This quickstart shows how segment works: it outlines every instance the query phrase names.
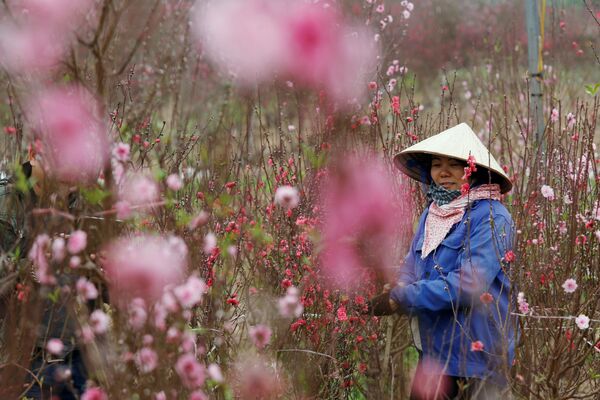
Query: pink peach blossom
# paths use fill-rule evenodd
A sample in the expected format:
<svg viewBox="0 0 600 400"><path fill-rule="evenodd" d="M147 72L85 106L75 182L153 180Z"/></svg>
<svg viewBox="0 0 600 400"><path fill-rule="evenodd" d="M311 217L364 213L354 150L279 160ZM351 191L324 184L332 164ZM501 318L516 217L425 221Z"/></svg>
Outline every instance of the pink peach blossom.
<svg viewBox="0 0 600 400"><path fill-rule="evenodd" d="M64 88L50 88L43 90L29 100L27 110L35 137L40 139L43 164L47 169L49 174L62 181L69 182L86 182L95 181L108 160L108 138L106 128L98 116L98 106L92 96L83 88L75 86Z"/></svg>
<svg viewBox="0 0 600 400"><path fill-rule="evenodd" d="M65 258L66 254L66 249L65 240L61 237L57 237L59 238L55 238L52 242L52 259L57 262L61 262Z"/></svg>
<svg viewBox="0 0 600 400"><path fill-rule="evenodd" d="M567 293L574 293L576 290L578 286L575 280L575 279L570 278L566 280L565 281L562 286L566 294Z"/></svg>
<svg viewBox="0 0 600 400"><path fill-rule="evenodd" d="M273 363L270 363L267 358L257 357L243 359L237 362L234 367L234 374L233 387L237 398L245 399L249 399L253 398L266 400L271 399L277 399L282 394L283 386L277 372L273 367Z"/></svg>
<svg viewBox="0 0 600 400"><path fill-rule="evenodd" d="M108 396L107 395L101 388L95 387L93 388L89 388L85 391L81 397L81 400L108 400Z"/></svg>
<svg viewBox="0 0 600 400"><path fill-rule="evenodd" d="M202 297L206 292L208 288L203 280L192 274L185 283L174 288L173 292L179 303L184 309L188 309L197 305L202 301Z"/></svg>
<svg viewBox="0 0 600 400"><path fill-rule="evenodd" d="M125 175L119 186L118 196L120 201L124 201L130 206L139 206L148 204L157 201L160 195L160 191L156 182L148 175L142 172L136 172Z"/></svg>
<svg viewBox="0 0 600 400"><path fill-rule="evenodd" d="M260 325L253 326L249 328L249 335L253 343L258 349L262 349L269 344L272 333L271 329L267 326L262 324L258 324Z"/></svg>
<svg viewBox="0 0 600 400"><path fill-rule="evenodd" d="M122 162L126 162L129 158L130 154L130 146L129 144L120 142L116 144L113 148L112 154L114 158L118 161Z"/></svg>
<svg viewBox="0 0 600 400"><path fill-rule="evenodd" d="M101 310L96 310L91 313L89 320L89 325L93 332L97 334L103 334L107 332L110 321L110 317L105 313Z"/></svg>
<svg viewBox="0 0 600 400"><path fill-rule="evenodd" d="M158 356L155 351L148 347L144 347L137 352L134 357L137 366L139 370L143 373L148 373L154 370L158 365Z"/></svg>
<svg viewBox="0 0 600 400"><path fill-rule="evenodd" d="M286 292L286 295L278 300L278 310L280 315L285 318L289 318L294 317L299 318L303 311L303 306L299 298L299 290L293 286L289 286Z"/></svg>
<svg viewBox="0 0 600 400"><path fill-rule="evenodd" d="M53 355L60 356L62 353L64 349L64 345L62 341L61 340L56 338L53 338L47 341L46 350Z"/></svg>
<svg viewBox="0 0 600 400"><path fill-rule="evenodd" d="M197 388L203 385L206 378L206 370L204 366L198 362L192 354L186 353L179 357L175 365L175 369L179 376L183 385L189 389Z"/></svg>
<svg viewBox="0 0 600 400"><path fill-rule="evenodd" d="M76 285L76 289L78 294L84 301L89 300L93 300L98 297L98 293L97 289L94 284L84 277L78 279Z"/></svg>
<svg viewBox="0 0 600 400"><path fill-rule="evenodd" d="M575 322L579 329L584 330L589 328L589 326L590 318L583 314L580 314L579 316L575 318Z"/></svg>
<svg viewBox="0 0 600 400"><path fill-rule="evenodd" d="M223 383L224 379L221 369L217 364L213 363L209 365L207 369L209 377L214 381L218 383Z"/></svg>
<svg viewBox="0 0 600 400"><path fill-rule="evenodd" d="M334 164L329 176L322 186L324 219L322 227L322 273L330 283L339 287L355 287L362 284L363 279L376 274L389 275L391 270L387 266L393 265L392 248L402 233L408 238L411 228L410 201L406 187L393 178L389 170L377 157L368 154L361 156L346 156L339 162Z"/></svg>
<svg viewBox="0 0 600 400"><path fill-rule="evenodd" d="M418 399L440 399L444 397L441 394L446 392L450 388L451 382L448 376L444 372L444 368L443 364L429 357L424 357L422 361L417 365L413 380L419 383L413 386Z"/></svg>
<svg viewBox="0 0 600 400"><path fill-rule="evenodd" d="M70 234L67 245L67 250L72 254L76 254L82 251L86 248L87 244L87 235L85 231L80 230L76 230Z"/></svg>
<svg viewBox="0 0 600 400"><path fill-rule="evenodd" d="M174 191L178 191L179 190L183 187L183 183L181 179L178 174L170 174L166 179L166 184L168 188Z"/></svg>
<svg viewBox="0 0 600 400"><path fill-rule="evenodd" d="M50 244L50 237L46 234L40 234L35 239L33 245L32 245L28 254L28 258L33 262L35 276L41 284L50 285L56 283L56 279L52 274L48 261L45 254Z"/></svg>
<svg viewBox="0 0 600 400"><path fill-rule="evenodd" d="M140 330L145 324L147 320L148 315L145 301L141 298L134 298L128 306L128 314L129 318L128 322L131 327L135 330Z"/></svg>
<svg viewBox="0 0 600 400"><path fill-rule="evenodd" d="M111 297L116 303L125 304L131 299L138 297L151 304L160 299L166 286L180 283L183 279L187 264L187 247L181 238L173 236L159 236L146 234L137 236L121 238L111 243L106 249L106 258L103 264L108 281Z"/></svg>
<svg viewBox="0 0 600 400"><path fill-rule="evenodd" d="M554 191L550 186L546 185L542 185L540 191L543 197L551 201L554 200L555 196Z"/></svg>
<svg viewBox="0 0 600 400"><path fill-rule="evenodd" d="M275 203L282 207L286 209L292 209L298 206L300 201L298 189L294 187L288 186L281 186L276 189L274 199Z"/></svg>

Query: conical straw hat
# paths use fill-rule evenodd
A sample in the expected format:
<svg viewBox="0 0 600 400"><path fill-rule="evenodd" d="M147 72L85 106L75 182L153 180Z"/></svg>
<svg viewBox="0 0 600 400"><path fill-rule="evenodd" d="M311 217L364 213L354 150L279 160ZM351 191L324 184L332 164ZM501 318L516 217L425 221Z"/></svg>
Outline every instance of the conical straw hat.
<svg viewBox="0 0 600 400"><path fill-rule="evenodd" d="M438 134L422 141L404 150L395 156L394 163L400 170L410 177L423 183L430 184L431 178L429 168L431 155L443 156L466 161L471 154L475 159L476 165L491 170L491 182L500 184L502 194L510 191L512 187L511 181L495 159L469 126L465 123L461 123Z"/></svg>

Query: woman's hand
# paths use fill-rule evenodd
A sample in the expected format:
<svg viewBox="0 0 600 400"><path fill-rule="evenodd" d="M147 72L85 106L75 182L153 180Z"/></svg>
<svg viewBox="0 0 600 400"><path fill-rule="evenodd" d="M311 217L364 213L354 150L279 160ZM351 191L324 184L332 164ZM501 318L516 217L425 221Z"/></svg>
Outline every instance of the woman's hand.
<svg viewBox="0 0 600 400"><path fill-rule="evenodd" d="M376 296L369 301L369 313L370 313L376 316L385 316L394 314L398 310L399 306L395 301L390 298L391 284L386 284L383 289L382 293L380 295Z"/></svg>

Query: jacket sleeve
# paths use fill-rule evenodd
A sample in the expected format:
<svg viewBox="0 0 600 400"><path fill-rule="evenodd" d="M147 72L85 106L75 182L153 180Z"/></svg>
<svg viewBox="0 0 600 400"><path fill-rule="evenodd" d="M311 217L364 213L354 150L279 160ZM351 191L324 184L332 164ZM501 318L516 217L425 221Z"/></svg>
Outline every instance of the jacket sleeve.
<svg viewBox="0 0 600 400"><path fill-rule="evenodd" d="M415 265L416 263L416 249L419 239L422 235L425 220L427 213L426 210L420 217L417 231L412 241L408 252L399 268L398 273L398 284L401 286L405 286L411 284L417 280Z"/></svg>
<svg viewBox="0 0 600 400"><path fill-rule="evenodd" d="M498 275L502 266L502 259L506 251L510 249L512 224L510 219L500 215L493 218L493 223L487 218L483 218L479 223L473 224L468 240L465 244L465 248L458 253L458 267L445 274L442 270L436 279L428 280L419 280L405 286L397 286L391 292L390 297L398 303L404 312L409 313L446 310L471 305L474 296L478 296L483 292L487 290Z"/></svg>

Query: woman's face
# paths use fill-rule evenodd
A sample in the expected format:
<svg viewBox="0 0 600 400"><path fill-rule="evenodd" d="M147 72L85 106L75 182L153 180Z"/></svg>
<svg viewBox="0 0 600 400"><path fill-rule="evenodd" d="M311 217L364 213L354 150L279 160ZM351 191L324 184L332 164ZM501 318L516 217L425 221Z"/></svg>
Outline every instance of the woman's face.
<svg viewBox="0 0 600 400"><path fill-rule="evenodd" d="M438 186L441 186L448 190L460 190L462 185L468 181L461 179L464 175L464 168L466 167L466 163L459 160L441 156L433 156L432 160L430 173L433 180Z"/></svg>

